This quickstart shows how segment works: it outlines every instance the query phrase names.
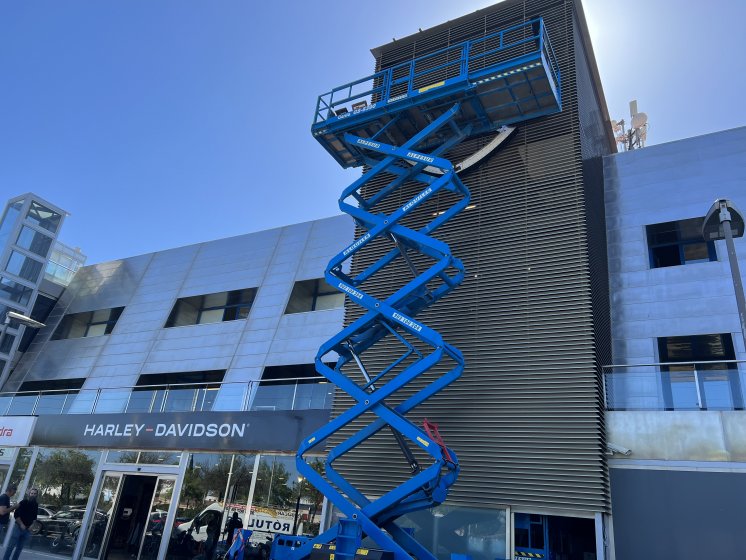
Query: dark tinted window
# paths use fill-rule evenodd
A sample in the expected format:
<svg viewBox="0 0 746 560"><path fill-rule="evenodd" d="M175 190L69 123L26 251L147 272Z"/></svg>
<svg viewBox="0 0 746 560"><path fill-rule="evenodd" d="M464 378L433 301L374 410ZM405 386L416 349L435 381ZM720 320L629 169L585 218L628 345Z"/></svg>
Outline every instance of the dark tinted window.
<svg viewBox="0 0 746 560"><path fill-rule="evenodd" d="M107 309L71 314L64 316L60 324L52 336L52 340L87 337L106 335L110 334L115 326L124 308L125 307L118 307L116 308Z"/></svg>
<svg viewBox="0 0 746 560"><path fill-rule="evenodd" d="M341 307L344 305L344 294L332 287L323 279L296 281L287 306L285 312L287 314L316 311Z"/></svg>
<svg viewBox="0 0 746 560"><path fill-rule="evenodd" d="M247 318L257 292L255 287L246 289L187 297L177 300L165 326L172 327L229 321Z"/></svg>
<svg viewBox="0 0 746 560"><path fill-rule="evenodd" d="M703 218L693 218L692 219L682 220L650 225L646 227L650 262L651 268L657 268L717 260L714 241L705 241L702 236L701 230Z"/></svg>

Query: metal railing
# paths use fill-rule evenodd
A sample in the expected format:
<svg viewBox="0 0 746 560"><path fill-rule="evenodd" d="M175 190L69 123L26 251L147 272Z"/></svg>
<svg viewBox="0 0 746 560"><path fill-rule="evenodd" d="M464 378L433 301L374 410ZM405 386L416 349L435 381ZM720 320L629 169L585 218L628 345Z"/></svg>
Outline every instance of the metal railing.
<svg viewBox="0 0 746 560"><path fill-rule="evenodd" d="M718 360L720 361L676 362L614 365L604 366L603 385L606 410L743 410L746 399L744 392L746 369L745 360Z"/></svg>
<svg viewBox="0 0 746 560"><path fill-rule="evenodd" d="M202 383L114 387L110 388L49 390L7 393L0 393L0 415L89 414L135 412L142 413L198 411L243 411L331 409L334 386L321 377L242 382Z"/></svg>
<svg viewBox="0 0 746 560"><path fill-rule="evenodd" d="M498 69L503 65L518 64L524 57L539 56L544 59L555 85L559 84L559 66L541 17L500 31L478 39L463 42L388 68L371 75L338 87L318 97L313 125L317 124L337 115L345 118L352 113L336 113L338 108L351 104L353 113L368 110L378 103L385 104L423 93L447 80L464 80L491 68Z"/></svg>

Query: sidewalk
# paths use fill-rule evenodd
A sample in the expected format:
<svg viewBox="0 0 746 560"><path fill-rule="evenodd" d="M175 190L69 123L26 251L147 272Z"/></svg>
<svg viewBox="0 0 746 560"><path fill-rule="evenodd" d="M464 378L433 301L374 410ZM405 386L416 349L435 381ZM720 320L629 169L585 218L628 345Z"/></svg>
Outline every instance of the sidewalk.
<svg viewBox="0 0 746 560"><path fill-rule="evenodd" d="M55 554L50 552L39 549L36 549L25 547L21 553L19 560L56 560L69 559L71 556L64 556L59 554ZM4 554L4 549L2 553Z"/></svg>

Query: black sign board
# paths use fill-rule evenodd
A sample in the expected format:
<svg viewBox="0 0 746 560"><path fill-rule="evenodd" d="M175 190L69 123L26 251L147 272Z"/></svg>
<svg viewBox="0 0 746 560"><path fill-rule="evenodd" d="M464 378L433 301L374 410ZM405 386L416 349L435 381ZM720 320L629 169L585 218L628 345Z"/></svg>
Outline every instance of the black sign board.
<svg viewBox="0 0 746 560"><path fill-rule="evenodd" d="M165 450L275 451L280 452L295 451L303 439L328 422L329 410L297 410L293 411L137 413L121 414L98 414L82 415L72 414L39 416L29 445L40 446L121 449Z"/></svg>

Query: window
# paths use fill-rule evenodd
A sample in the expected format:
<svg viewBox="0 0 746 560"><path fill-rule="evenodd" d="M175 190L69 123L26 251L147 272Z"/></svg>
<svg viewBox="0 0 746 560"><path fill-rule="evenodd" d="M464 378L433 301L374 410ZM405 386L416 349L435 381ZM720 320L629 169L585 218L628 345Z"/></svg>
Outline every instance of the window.
<svg viewBox="0 0 746 560"><path fill-rule="evenodd" d="M743 408L743 398L740 385L739 374L736 365L724 361L736 359L731 334L725 333L667 337L658 337L658 348L661 363L672 362L672 365L660 365L661 372L664 407L668 410L695 409L699 408L722 409Z"/></svg>
<svg viewBox="0 0 746 560"><path fill-rule="evenodd" d="M0 277L0 297L2 297L18 303L25 306L29 302L33 289L12 280L6 278Z"/></svg>
<svg viewBox="0 0 746 560"><path fill-rule="evenodd" d="M23 200L17 201L7 207L5 215L0 223L0 247L5 247L8 237L13 229L20 214L23 204Z"/></svg>
<svg viewBox="0 0 746 560"><path fill-rule="evenodd" d="M151 412L204 411L210 411L217 396L220 386L225 374L225 370L210 370L208 371L180 372L161 374L149 374L141 375L133 389L126 407L126 412Z"/></svg>
<svg viewBox="0 0 746 560"><path fill-rule="evenodd" d="M701 232L703 217L650 225L646 227L650 262L651 268L657 268L717 260L714 242L704 240Z"/></svg>
<svg viewBox="0 0 746 560"><path fill-rule="evenodd" d="M8 414L60 414L68 412L76 395L85 382L85 378L76 378L74 379L49 379L42 381L29 381L22 383L18 390L19 393L28 392L32 393L39 392L38 401L32 413L30 409L23 411L24 399L29 399L32 408L37 395L15 395Z"/></svg>
<svg viewBox="0 0 746 560"><path fill-rule="evenodd" d="M33 283L37 282L40 273L42 269L43 263L15 251L11 251L11 253L6 268L7 271L28 281Z"/></svg>
<svg viewBox="0 0 746 560"><path fill-rule="evenodd" d="M4 320L6 316L7 312L12 311L18 313L23 314L23 310L15 308L10 306L4 305L0 302L0 321ZM7 329L14 330L19 330L20 324L17 320L13 319L9 323Z"/></svg>
<svg viewBox="0 0 746 560"><path fill-rule="evenodd" d="M229 321L247 318L257 292L256 287L247 289L181 298L177 300L165 326L172 327Z"/></svg>
<svg viewBox="0 0 746 560"><path fill-rule="evenodd" d="M54 299L47 297L42 294L37 294L30 316L33 319L44 324L56 303ZM17 350L22 353L26 351L37 334L39 329L33 328L27 326L24 331L22 338Z"/></svg>
<svg viewBox="0 0 746 560"><path fill-rule="evenodd" d="M118 307L116 308L71 314L65 316L52 336L52 340L88 337L107 335L111 333L119 318L124 308L125 307Z"/></svg>
<svg viewBox="0 0 746 560"><path fill-rule="evenodd" d="M15 340L15 336L8 332L6 332L0 340L0 353L8 355L10 352L12 347Z"/></svg>
<svg viewBox="0 0 746 560"><path fill-rule="evenodd" d="M52 243L52 238L24 225L21 230L16 244L21 247L42 257L46 258Z"/></svg>
<svg viewBox="0 0 746 560"><path fill-rule="evenodd" d="M286 309L284 314L289 314L323 310L342 307L344 304L344 294L331 287L324 279L315 279L311 280L299 281L295 284Z"/></svg>
<svg viewBox="0 0 746 560"><path fill-rule="evenodd" d="M61 215L58 213L42 205L32 201L26 220L53 233L57 231L61 221Z"/></svg>
<svg viewBox="0 0 746 560"><path fill-rule="evenodd" d="M45 277L49 280L60 285L65 286L69 285L74 275L81 266L85 262L86 258L77 248L70 248L58 242L56 242L51 251L45 272Z"/></svg>
<svg viewBox="0 0 746 560"><path fill-rule="evenodd" d="M250 410L291 410L324 409L330 408L333 398L334 386L328 382L316 372L315 364L298 364L294 365L268 366L264 368L261 379L251 402Z"/></svg>

